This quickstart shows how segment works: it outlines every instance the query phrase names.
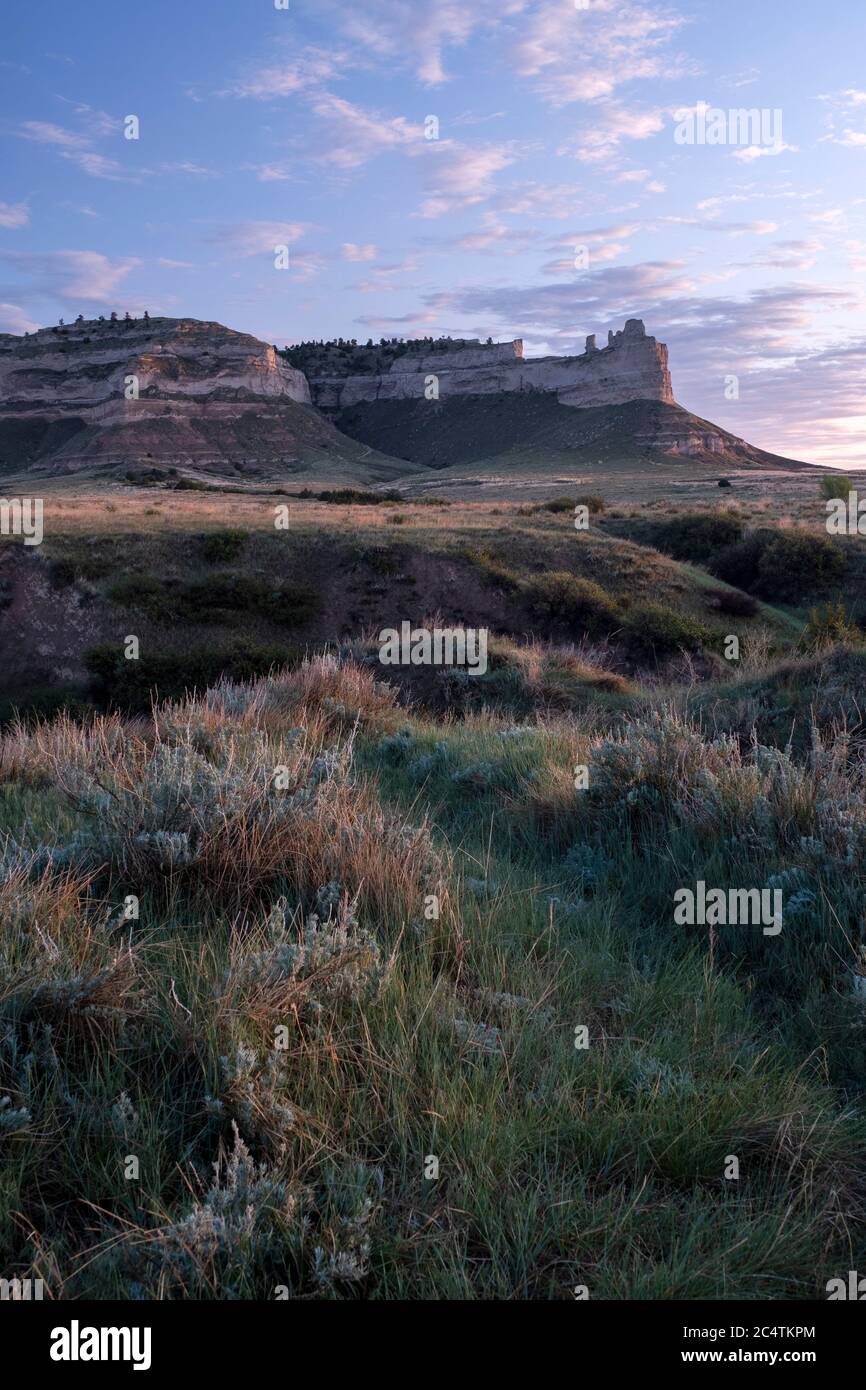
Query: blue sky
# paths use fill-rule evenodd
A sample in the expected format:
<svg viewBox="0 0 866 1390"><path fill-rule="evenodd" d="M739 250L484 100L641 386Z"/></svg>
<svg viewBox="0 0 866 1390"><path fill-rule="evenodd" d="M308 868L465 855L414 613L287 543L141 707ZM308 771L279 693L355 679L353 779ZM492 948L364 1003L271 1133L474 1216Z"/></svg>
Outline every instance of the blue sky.
<svg viewBox="0 0 866 1390"><path fill-rule="evenodd" d="M713 0L452 0L287 0L149 0L146 5L45 0L5 15L0 124L0 331L11 332L113 310L214 319L281 345L306 338L439 334L524 338L527 354L581 350L584 338L637 316L670 347L675 393L683 405L768 449L819 462L866 467L866 7L861 0ZM721 143L681 143L686 117L701 104L722 115ZM727 113L740 108L781 115L770 139L737 129ZM274 267L277 245L289 246L289 269ZM125 139L124 119L138 117L139 139Z"/></svg>

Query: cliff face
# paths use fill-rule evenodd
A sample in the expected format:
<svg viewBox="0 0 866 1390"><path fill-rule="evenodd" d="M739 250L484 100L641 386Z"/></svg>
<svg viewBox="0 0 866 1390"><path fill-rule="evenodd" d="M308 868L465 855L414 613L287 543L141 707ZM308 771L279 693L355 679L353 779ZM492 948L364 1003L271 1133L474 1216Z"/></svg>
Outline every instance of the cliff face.
<svg viewBox="0 0 866 1390"><path fill-rule="evenodd" d="M70 469L95 460L112 463L149 461L174 464L224 462L227 458L275 460L295 456L302 447L326 447L339 435L310 406L310 392L304 375L287 365L271 346L215 323L166 318L110 322L83 321L63 328L42 330L25 337L0 336L0 461L7 469L46 462Z"/></svg>
<svg viewBox="0 0 866 1390"><path fill-rule="evenodd" d="M83 321L18 337L0 334L0 476L23 471L40 474L88 471L137 475L161 466L204 468L219 475L309 478L346 485L391 481L406 471L406 463L436 468L536 451L595 457L604 439L613 458L633 456L652 462L679 457L720 466L786 466L684 410L674 401L666 349L633 318L600 349L592 336L579 356L524 359L522 341L485 345L475 340L438 339L361 348L354 344L302 344L294 366L266 343L213 322L161 318L110 322Z"/></svg>
<svg viewBox="0 0 866 1390"><path fill-rule="evenodd" d="M514 393L543 392L553 394L561 404L578 408L620 404L637 398L674 403L666 346L646 334L642 320L628 320L624 330L608 336L608 346L598 350L594 336L587 339L586 351L579 356L524 359L522 341L474 348L399 357L389 371L376 375L311 375L310 386L314 405L329 414L372 402L424 399L430 388L429 377L437 377L438 398Z"/></svg>

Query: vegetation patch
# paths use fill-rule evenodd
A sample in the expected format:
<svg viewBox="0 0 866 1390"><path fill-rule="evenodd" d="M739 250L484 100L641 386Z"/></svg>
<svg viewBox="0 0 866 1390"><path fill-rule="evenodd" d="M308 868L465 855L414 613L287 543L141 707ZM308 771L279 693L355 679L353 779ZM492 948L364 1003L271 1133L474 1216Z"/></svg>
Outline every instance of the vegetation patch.
<svg viewBox="0 0 866 1390"><path fill-rule="evenodd" d="M672 608L656 603L639 603L630 607L626 615L625 638L630 649L637 658L656 658L669 655L680 650L699 651L712 644L712 633L706 625L685 616Z"/></svg>
<svg viewBox="0 0 866 1390"><path fill-rule="evenodd" d="M201 547L203 559L209 563L227 563L239 557L243 551L249 538L249 532L240 528L227 528L222 530L211 532L203 538Z"/></svg>
<svg viewBox="0 0 866 1390"><path fill-rule="evenodd" d="M136 713L148 713L155 699L179 699L192 690L204 690L222 677L242 681L297 663L301 655L291 649L238 640L229 644L200 647L178 653L168 652L142 655L138 660L127 660L122 648L115 644L105 643L90 649L85 656L85 667L89 674L94 698L104 706Z"/></svg>
<svg viewBox="0 0 866 1390"><path fill-rule="evenodd" d="M404 495L397 490L391 489L378 492L347 487L347 488L318 491L304 489L297 494L299 498L316 500L333 505L390 505L406 501Z"/></svg>
<svg viewBox="0 0 866 1390"><path fill-rule="evenodd" d="M676 559L706 563L709 557L718 551L735 544L742 538L744 527L742 520L729 512L715 511L682 514L663 523L657 530L655 541L659 548Z"/></svg>
<svg viewBox="0 0 866 1390"><path fill-rule="evenodd" d="M722 549L712 557L710 567L715 574L729 583L768 600L798 605L817 595L823 594L842 582L847 568L846 556L841 546L828 536L801 528L782 530L774 528L759 528L749 532L738 542Z"/></svg>
<svg viewBox="0 0 866 1390"><path fill-rule="evenodd" d="M608 633L622 624L623 616L621 608L602 586L590 580L578 577L566 571L554 571L545 573L527 582L523 590L528 597L531 610L535 615L594 635Z"/></svg>
<svg viewBox="0 0 866 1390"><path fill-rule="evenodd" d="M182 623L230 623L245 615L255 615L280 625L301 626L320 611L321 601L317 591L308 584L285 582L274 586L252 576L221 573L204 580L182 581L159 579L151 575L128 575L114 583L109 590L110 600L124 607L139 609L155 621Z"/></svg>

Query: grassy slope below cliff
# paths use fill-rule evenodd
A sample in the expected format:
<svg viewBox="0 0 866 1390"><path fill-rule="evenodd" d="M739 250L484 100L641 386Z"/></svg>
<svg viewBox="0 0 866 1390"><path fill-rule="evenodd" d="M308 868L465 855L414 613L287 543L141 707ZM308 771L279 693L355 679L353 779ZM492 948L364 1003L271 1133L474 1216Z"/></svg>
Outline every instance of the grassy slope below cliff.
<svg viewBox="0 0 866 1390"><path fill-rule="evenodd" d="M717 470L742 467L796 469L809 467L756 449L678 406L655 401L634 401L614 406L577 409L560 404L553 394L528 392L481 396L458 396L437 400L382 401L353 406L339 413L335 420L343 432L393 456L460 478L468 470L539 472L592 465L605 467L668 464L704 464ZM674 444L708 437L718 442L716 452L702 446L695 454L678 458L671 451Z"/></svg>

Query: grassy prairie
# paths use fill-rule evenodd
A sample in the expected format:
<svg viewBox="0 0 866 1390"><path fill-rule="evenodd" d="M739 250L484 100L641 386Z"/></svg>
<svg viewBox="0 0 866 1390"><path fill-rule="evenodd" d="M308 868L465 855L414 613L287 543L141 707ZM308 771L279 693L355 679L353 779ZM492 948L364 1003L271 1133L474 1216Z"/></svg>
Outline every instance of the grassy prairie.
<svg viewBox="0 0 866 1390"><path fill-rule="evenodd" d="M43 716L21 696L0 737L0 1275L40 1276L56 1299L310 1298L571 1300L578 1285L599 1299L820 1299L827 1281L864 1264L866 956L863 927L866 838L861 540L824 554L817 491L791 516L757 519L721 502L698 517L633 505L594 511L588 533L574 532L571 507L292 504L288 533L273 530L278 496L57 492L48 502L39 584L17 569L3 614L9 641L29 592L83 612L104 665L75 675L76 708ZM437 618L490 624L486 674L382 669L376 658L376 625ZM697 884L782 893L782 930L676 922L675 894ZM197 692L182 693L190 650L251 637L284 652L269 672L211 676ZM123 682L104 651L136 632L168 698L152 707L148 681Z"/></svg>

